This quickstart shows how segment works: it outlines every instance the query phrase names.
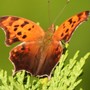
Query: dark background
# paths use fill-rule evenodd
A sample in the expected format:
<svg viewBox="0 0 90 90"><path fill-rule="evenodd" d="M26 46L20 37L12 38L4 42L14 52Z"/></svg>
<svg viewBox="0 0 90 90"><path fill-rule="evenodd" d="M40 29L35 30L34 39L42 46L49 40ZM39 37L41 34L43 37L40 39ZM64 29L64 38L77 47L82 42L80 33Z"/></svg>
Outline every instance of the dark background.
<svg viewBox="0 0 90 90"><path fill-rule="evenodd" d="M1 0L0 3L0 16L10 15L23 17L31 20L35 22L39 22L41 27L45 30L50 26L48 13L48 9L50 9L49 13L50 13L51 24L55 19L55 18L58 14L63 8L66 4L66 0L51 0L50 4L50 8L48 8L48 0ZM69 46L69 57L72 57L77 50L81 50L80 51L79 57L83 56L88 52L90 52L90 20L88 20L88 21L84 23L79 27L78 28L73 35L70 41ZM60 25L60 24L71 16L76 14L85 10L90 10L90 1L88 0L71 0L68 4L64 11L63 12L55 23L55 25ZM9 53L10 49L12 49L16 44L13 45L9 47L9 48L5 46L4 39L5 41L5 35L3 31L1 29L0 32L0 69L3 69L7 71L10 76L12 74L13 66L9 60L8 57L9 57ZM90 57L89 57L85 64L84 69L83 76L79 77L83 79L83 81L79 85L77 89L81 87L85 90L89 90L90 86L89 84L90 82L90 61Z"/></svg>

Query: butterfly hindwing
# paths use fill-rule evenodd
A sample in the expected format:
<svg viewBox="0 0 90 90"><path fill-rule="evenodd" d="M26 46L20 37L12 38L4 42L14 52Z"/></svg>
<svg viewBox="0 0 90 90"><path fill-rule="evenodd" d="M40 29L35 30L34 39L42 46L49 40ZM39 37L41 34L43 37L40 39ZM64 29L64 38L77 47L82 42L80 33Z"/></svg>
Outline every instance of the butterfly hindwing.
<svg viewBox="0 0 90 90"><path fill-rule="evenodd" d="M78 25L79 27L79 23L80 24L84 21L86 21L88 17L90 12L89 11L85 11L83 12L82 12L78 14L73 16L60 25L58 28L55 32L53 36L53 39L59 41L64 40L65 42L69 41L70 38L72 34L75 30Z"/></svg>
<svg viewBox="0 0 90 90"><path fill-rule="evenodd" d="M43 37L44 36L44 32L42 28L33 22L29 20L23 18L12 16L7 16L3 17L0 17L0 27L4 29L6 33L6 44L9 45L15 42L20 41L24 42L29 41L31 41L38 40L38 39Z"/></svg>
<svg viewBox="0 0 90 90"><path fill-rule="evenodd" d="M14 69L15 72L14 73L20 70L25 70L34 75L36 71L39 64L40 54L40 50L39 52L40 47L39 43L33 42L35 43L29 43L31 42L25 43L27 42L23 43L17 46L11 50L10 55L10 60L13 64L15 68Z"/></svg>
<svg viewBox="0 0 90 90"><path fill-rule="evenodd" d="M45 49L42 48L45 48L41 45L44 43L38 42L32 42L34 43L30 42L26 43L27 42L23 43L17 46L11 50L10 55L10 60L13 64L15 68L14 69L15 72L14 73L19 71L20 70L25 70L35 76L41 76L39 77L43 76L47 76L48 74L48 77L51 73L51 72L55 66L57 64L62 53L62 48L60 44L61 43L53 43L51 42L47 47L46 45Z"/></svg>

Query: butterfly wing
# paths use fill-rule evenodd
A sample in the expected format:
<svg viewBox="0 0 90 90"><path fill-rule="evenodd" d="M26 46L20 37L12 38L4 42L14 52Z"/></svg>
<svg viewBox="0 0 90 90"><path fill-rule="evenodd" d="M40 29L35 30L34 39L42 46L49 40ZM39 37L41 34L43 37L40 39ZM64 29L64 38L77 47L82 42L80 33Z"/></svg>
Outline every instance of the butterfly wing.
<svg viewBox="0 0 90 90"><path fill-rule="evenodd" d="M69 41L70 38L73 32L75 31L76 27L84 21L87 20L88 17L90 12L89 11L85 11L83 12L82 12L78 14L73 16L67 20L62 24L61 24L55 32L53 36L53 39L59 41L64 40L65 42Z"/></svg>
<svg viewBox="0 0 90 90"><path fill-rule="evenodd" d="M44 34L45 34L42 28L33 22L29 20L23 18L12 16L6 16L4 17L0 17L0 27L4 29L6 33L6 44L9 45L13 43L19 41L23 41L21 42L25 41L24 42L30 41L34 41L42 38L43 36L44 38Z"/></svg>
<svg viewBox="0 0 90 90"><path fill-rule="evenodd" d="M50 75L50 74L54 67L57 63L58 62L60 57L62 53L62 47L58 44L60 43L51 43L47 46L44 48L47 48L43 50L43 46L41 45L44 43L38 42L32 42L34 43L30 42L25 42L21 44L12 49L10 53L10 60L13 64L15 68L14 69L15 72L14 73L19 71L20 70L25 70L33 75L38 76L45 76Z"/></svg>
<svg viewBox="0 0 90 90"><path fill-rule="evenodd" d="M28 43L26 42L24 43L23 43L17 46L11 50L10 55L10 60L13 64L15 68L14 69L15 72L14 73L20 70L25 70L34 75L36 71L39 64L40 56L40 44L35 42L31 43L33 42L30 43L29 41Z"/></svg>

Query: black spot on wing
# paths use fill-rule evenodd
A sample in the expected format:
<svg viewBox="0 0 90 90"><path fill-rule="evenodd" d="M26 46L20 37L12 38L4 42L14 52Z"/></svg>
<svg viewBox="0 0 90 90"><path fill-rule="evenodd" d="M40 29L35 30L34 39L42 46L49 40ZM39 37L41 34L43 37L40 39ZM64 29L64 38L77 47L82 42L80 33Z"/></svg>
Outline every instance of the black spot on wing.
<svg viewBox="0 0 90 90"><path fill-rule="evenodd" d="M29 31L34 28L34 24L32 27L28 28L28 32Z"/></svg>
<svg viewBox="0 0 90 90"><path fill-rule="evenodd" d="M34 28L34 25L31 27Z"/></svg>
<svg viewBox="0 0 90 90"><path fill-rule="evenodd" d="M18 30L16 29L18 28L14 28L14 31Z"/></svg>
<svg viewBox="0 0 90 90"><path fill-rule="evenodd" d="M22 38L24 39L28 36L25 35L23 35Z"/></svg>
<svg viewBox="0 0 90 90"><path fill-rule="evenodd" d="M14 25L14 27L19 27L19 25Z"/></svg>
<svg viewBox="0 0 90 90"><path fill-rule="evenodd" d="M70 26L73 27L75 25L73 24Z"/></svg>
<svg viewBox="0 0 90 90"><path fill-rule="evenodd" d="M71 24L72 24L72 18L67 21Z"/></svg>
<svg viewBox="0 0 90 90"><path fill-rule="evenodd" d="M17 35L22 35L22 33L20 32L18 32Z"/></svg>
<svg viewBox="0 0 90 90"><path fill-rule="evenodd" d="M64 34L62 32L61 36L62 38Z"/></svg>
<svg viewBox="0 0 90 90"><path fill-rule="evenodd" d="M13 41L14 42L16 42L20 40L18 38L14 38Z"/></svg>
<svg viewBox="0 0 90 90"><path fill-rule="evenodd" d="M22 27L23 27L28 24L30 23L28 21L24 21L23 25L22 23L21 26Z"/></svg>
<svg viewBox="0 0 90 90"><path fill-rule="evenodd" d="M76 21L73 21L73 23L76 23Z"/></svg>
<svg viewBox="0 0 90 90"><path fill-rule="evenodd" d="M30 28L27 30L30 31L32 29Z"/></svg>
<svg viewBox="0 0 90 90"><path fill-rule="evenodd" d="M67 33L69 30L70 29L66 29L65 33Z"/></svg>
<svg viewBox="0 0 90 90"><path fill-rule="evenodd" d="M77 21L73 21L72 25L70 26L73 27L74 27L74 26L76 22Z"/></svg>
<svg viewBox="0 0 90 90"><path fill-rule="evenodd" d="M63 24L63 28L65 28L65 24Z"/></svg>

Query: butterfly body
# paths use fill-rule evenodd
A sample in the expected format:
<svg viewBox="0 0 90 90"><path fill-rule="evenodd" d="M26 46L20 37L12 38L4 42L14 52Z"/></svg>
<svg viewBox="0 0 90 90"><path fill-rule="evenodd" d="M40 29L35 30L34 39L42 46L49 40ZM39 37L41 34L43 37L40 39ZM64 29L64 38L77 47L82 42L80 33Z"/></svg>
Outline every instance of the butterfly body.
<svg viewBox="0 0 90 90"><path fill-rule="evenodd" d="M73 16L60 25L56 31L53 23L50 28L49 28L47 32L43 32L45 31L39 26L30 20L25 19L23 18L12 16L10 16L0 17L0 27L3 28L6 34L6 45L10 45L14 43L19 41L22 42L22 43L18 45L14 48L11 50L10 55L10 60L14 65L14 71L17 72L21 70L25 70L35 76L40 76L38 77L45 76L50 76L51 73L53 69L57 64L58 63L61 56L63 52L64 47L62 45L61 41L68 42L70 39L72 35L75 30L76 27L84 21L86 21L88 17L90 12L89 11L85 11Z"/></svg>

